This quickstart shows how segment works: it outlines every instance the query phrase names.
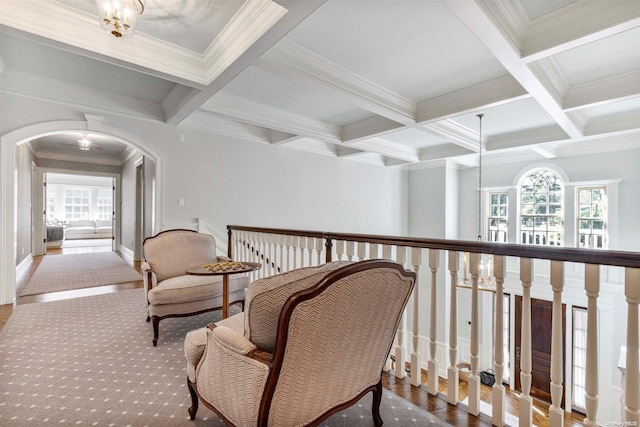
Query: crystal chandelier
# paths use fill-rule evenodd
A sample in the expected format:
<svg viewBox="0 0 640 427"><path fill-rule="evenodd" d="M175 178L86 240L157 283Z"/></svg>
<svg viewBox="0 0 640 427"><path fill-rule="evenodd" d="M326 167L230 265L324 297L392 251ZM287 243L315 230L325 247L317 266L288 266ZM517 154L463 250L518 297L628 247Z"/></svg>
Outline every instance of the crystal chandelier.
<svg viewBox="0 0 640 427"><path fill-rule="evenodd" d="M101 22L101 27L117 38L130 38L134 34L138 16L144 12L144 4L143 0L95 0L99 11L99 15Z"/></svg>

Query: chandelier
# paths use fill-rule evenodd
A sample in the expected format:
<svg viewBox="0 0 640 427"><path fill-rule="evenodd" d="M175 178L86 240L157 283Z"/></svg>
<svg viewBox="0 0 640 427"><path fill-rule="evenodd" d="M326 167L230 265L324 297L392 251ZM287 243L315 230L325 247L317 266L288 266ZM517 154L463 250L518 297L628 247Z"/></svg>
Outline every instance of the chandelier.
<svg viewBox="0 0 640 427"><path fill-rule="evenodd" d="M480 290L486 290L495 291L495 283L493 279L493 265L491 256L484 254L479 254L478 267L478 286ZM479 121L478 161L478 230L477 239L480 243L482 240L482 161L482 120L485 114L477 114ZM470 261L470 257L469 253L463 253L463 272L458 284L459 287L471 287L471 279L469 275Z"/></svg>
<svg viewBox="0 0 640 427"><path fill-rule="evenodd" d="M101 27L117 38L130 38L134 34L138 16L144 12L144 4L143 0L96 0L101 21Z"/></svg>

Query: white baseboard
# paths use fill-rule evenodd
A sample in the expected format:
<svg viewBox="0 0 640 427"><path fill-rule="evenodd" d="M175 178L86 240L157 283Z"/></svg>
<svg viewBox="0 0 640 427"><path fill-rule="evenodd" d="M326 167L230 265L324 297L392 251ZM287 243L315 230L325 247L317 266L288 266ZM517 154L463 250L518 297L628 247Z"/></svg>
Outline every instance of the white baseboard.
<svg viewBox="0 0 640 427"><path fill-rule="evenodd" d="M130 249L122 245L120 245L118 250L120 254L130 262L134 262L134 252Z"/></svg>
<svg viewBox="0 0 640 427"><path fill-rule="evenodd" d="M28 255L24 260L17 265L16 270L16 279L18 278L27 271L28 267L32 264L33 260L33 256L32 255Z"/></svg>

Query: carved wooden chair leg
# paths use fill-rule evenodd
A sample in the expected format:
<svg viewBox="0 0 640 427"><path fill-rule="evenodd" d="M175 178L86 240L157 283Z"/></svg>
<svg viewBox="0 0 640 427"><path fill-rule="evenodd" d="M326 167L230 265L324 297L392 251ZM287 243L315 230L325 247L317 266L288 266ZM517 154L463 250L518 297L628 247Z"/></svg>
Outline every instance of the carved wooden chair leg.
<svg viewBox="0 0 640 427"><path fill-rule="evenodd" d="M191 420L194 420L198 409L199 401L198 396L190 380L188 378L187 383L188 383L188 387L191 397L191 402L192 404L188 411Z"/></svg>
<svg viewBox="0 0 640 427"><path fill-rule="evenodd" d="M153 316L152 319L153 329L154 331L153 346L156 346L157 344L158 339L159 335L159 324L160 318L157 316Z"/></svg>
<svg viewBox="0 0 640 427"><path fill-rule="evenodd" d="M382 384L380 380L376 385L373 391L372 414L374 421L375 426L380 427L384 423L380 415L380 407L382 396Z"/></svg>

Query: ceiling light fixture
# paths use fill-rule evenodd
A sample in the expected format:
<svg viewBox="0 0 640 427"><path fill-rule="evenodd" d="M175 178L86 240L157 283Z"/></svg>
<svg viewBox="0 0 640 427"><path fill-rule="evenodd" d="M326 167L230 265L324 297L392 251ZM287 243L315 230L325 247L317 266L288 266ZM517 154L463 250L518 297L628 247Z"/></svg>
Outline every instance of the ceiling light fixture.
<svg viewBox="0 0 640 427"><path fill-rule="evenodd" d="M79 145L80 150L86 151L90 150L91 146L91 142L88 138L84 137L82 138L77 140Z"/></svg>
<svg viewBox="0 0 640 427"><path fill-rule="evenodd" d="M134 34L138 16L144 12L144 0L96 0L101 21L102 28L109 32L117 38L130 38Z"/></svg>
<svg viewBox="0 0 640 427"><path fill-rule="evenodd" d="M485 114L477 114L479 121L478 154L478 228L477 241L483 242L482 231L483 218L482 214L483 210L482 193L482 141L482 120ZM495 291L495 283L492 276L493 272L492 257L485 254L480 254L478 269L478 285L480 290L484 290ZM468 253L463 253L463 276L459 283L459 287L471 287L471 281L469 276Z"/></svg>

